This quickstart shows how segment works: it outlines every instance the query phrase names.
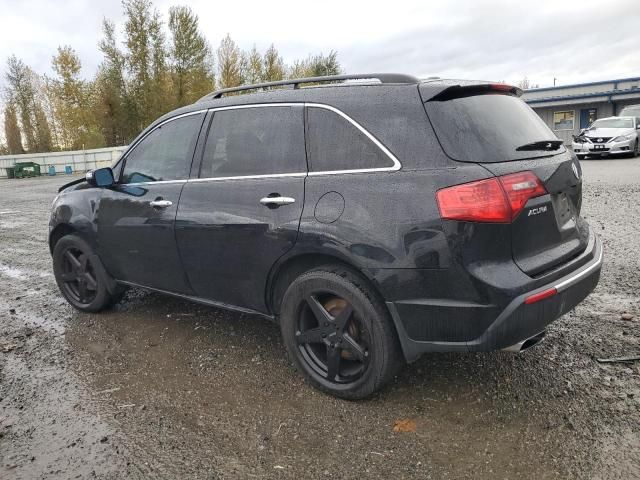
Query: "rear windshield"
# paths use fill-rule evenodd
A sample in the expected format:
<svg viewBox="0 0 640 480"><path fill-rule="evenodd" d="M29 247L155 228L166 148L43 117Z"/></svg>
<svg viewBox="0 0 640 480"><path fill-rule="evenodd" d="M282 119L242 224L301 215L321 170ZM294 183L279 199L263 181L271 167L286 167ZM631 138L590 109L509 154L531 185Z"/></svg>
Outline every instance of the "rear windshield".
<svg viewBox="0 0 640 480"><path fill-rule="evenodd" d="M542 120L526 103L514 96L502 94L484 94L440 101L432 100L425 103L428 114L443 148L448 156L458 161L486 163L501 162L556 154L564 151L564 146L554 146L552 151L543 147L539 150L528 148L516 150L520 147L534 143L545 145L543 141L557 141L558 139Z"/></svg>

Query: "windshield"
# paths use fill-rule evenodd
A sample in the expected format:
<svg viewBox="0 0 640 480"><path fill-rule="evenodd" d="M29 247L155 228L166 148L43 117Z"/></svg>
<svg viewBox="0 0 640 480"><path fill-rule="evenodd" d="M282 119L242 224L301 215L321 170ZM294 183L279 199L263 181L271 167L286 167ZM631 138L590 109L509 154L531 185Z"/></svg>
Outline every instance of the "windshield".
<svg viewBox="0 0 640 480"><path fill-rule="evenodd" d="M439 140L448 156L456 160L482 163L499 162L551 155L566 151L564 146L555 145L553 151L549 151L548 142L557 142L558 138L554 134L542 120L525 102L515 96L500 94L485 94L439 101L428 101L425 105Z"/></svg>
<svg viewBox="0 0 640 480"><path fill-rule="evenodd" d="M595 121L591 126L590 129L597 128L633 128L633 120L630 118L611 118L609 119L603 119Z"/></svg>

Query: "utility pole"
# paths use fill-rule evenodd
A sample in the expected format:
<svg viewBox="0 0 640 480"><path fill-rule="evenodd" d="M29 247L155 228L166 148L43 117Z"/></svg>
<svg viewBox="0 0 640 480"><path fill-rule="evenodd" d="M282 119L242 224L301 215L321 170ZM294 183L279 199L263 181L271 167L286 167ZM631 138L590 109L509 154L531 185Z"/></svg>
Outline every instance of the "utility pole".
<svg viewBox="0 0 640 480"><path fill-rule="evenodd" d="M556 86L556 82L557 78L555 76L553 79L553 84L554 88Z"/></svg>

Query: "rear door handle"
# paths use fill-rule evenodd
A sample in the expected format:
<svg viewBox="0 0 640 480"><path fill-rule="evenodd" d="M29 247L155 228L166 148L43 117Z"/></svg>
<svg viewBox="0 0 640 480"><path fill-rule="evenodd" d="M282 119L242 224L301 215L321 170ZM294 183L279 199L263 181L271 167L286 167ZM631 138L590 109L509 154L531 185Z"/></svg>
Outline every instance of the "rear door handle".
<svg viewBox="0 0 640 480"><path fill-rule="evenodd" d="M172 205L172 202L168 200L155 200L150 202L150 206L154 208L166 208Z"/></svg>
<svg viewBox="0 0 640 480"><path fill-rule="evenodd" d="M273 197L267 197L260 198L260 203L263 205L276 207L295 203L295 199L290 197L277 196Z"/></svg>

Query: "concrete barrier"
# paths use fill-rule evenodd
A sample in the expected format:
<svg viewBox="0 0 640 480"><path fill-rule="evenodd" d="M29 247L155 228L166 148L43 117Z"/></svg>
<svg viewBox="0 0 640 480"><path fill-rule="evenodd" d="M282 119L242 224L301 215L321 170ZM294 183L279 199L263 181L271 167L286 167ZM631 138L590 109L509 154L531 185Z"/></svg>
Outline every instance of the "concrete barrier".
<svg viewBox="0 0 640 480"><path fill-rule="evenodd" d="M120 157L127 147L123 146L86 150L55 152L0 156L0 177L7 178L7 173L6 168L12 166L18 162L32 162L37 163L41 166L41 170L44 176L49 172L51 166L54 167L56 174L65 174L65 167L69 165L74 173L84 172L93 169L110 166Z"/></svg>

